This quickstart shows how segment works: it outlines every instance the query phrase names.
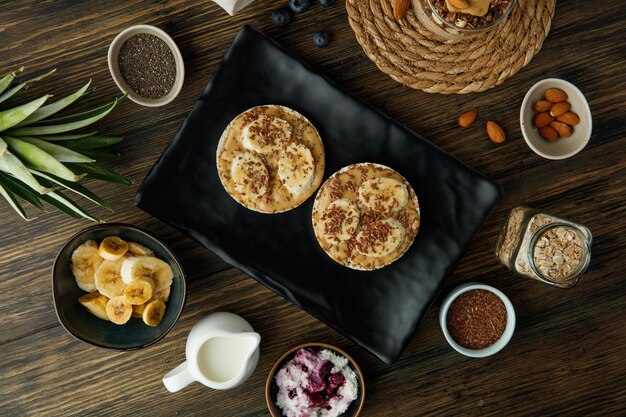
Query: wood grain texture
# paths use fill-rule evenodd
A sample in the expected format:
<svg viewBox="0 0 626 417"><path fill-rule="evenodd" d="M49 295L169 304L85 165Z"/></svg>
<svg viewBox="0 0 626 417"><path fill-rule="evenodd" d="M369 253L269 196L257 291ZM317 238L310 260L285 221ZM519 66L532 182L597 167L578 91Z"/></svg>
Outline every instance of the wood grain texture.
<svg viewBox="0 0 626 417"><path fill-rule="evenodd" d="M25 94L24 98L48 91L60 96L76 89L89 77L96 88L81 106L103 103L120 94L108 73L105 51L115 35L132 24L149 23L165 29L178 43L186 63L186 79L181 95L167 107L149 109L127 102L98 125L101 131L125 135L126 140L117 146L123 157L110 165L135 181L130 187L92 182L88 184L115 207L116 213L96 212L108 220L137 224L164 240L178 254L189 277L188 301L178 326L158 344L136 352L111 352L75 341L59 326L51 303L50 276L54 256L66 239L89 224L50 212L29 223L21 222L5 204L0 204L0 414L26 416L54 415L265 416L264 381L274 361L294 344L322 340L348 350L364 369L368 390L363 416L471 415L617 415L626 413L626 331L624 264L626 212L626 77L624 73L626 34L626 8L622 1L598 0L592 8L583 0L558 2L550 36L531 63L501 86L480 94L444 97L406 89L378 71L357 45L341 1L328 10L315 5L285 29L272 28L268 12L286 2L259 0L232 19L209 0L15 1L0 3L0 73L25 65L32 75L57 66L58 74ZM215 70L239 28L247 22L257 26L322 73L460 159L499 182L506 189L502 200L476 237L441 295L460 283L477 280L497 287L507 294L517 309L518 325L510 346L494 357L476 361L455 353L447 344L438 326L438 298L398 363L386 366L367 352L222 261L187 238L134 207L134 192L169 142ZM518 204L530 205L587 225L594 235L591 266L578 286L567 291L519 278L498 263L493 253L497 237L509 209ZM214 391L195 384L176 394L168 394L160 380L163 374L183 360L186 334L201 316L220 309L244 315L263 336L259 366L248 382L233 391ZM534 154L524 143L519 127L519 107L526 91L537 81L550 76L565 78L580 87L588 98L594 119L594 133L587 149L566 161L548 161ZM507 143L496 145L487 140L483 125L489 118L500 122L508 133ZM331 31L334 39L326 50L314 49L310 36L319 29ZM456 127L457 115L475 108L481 113L475 126L465 130Z"/></svg>

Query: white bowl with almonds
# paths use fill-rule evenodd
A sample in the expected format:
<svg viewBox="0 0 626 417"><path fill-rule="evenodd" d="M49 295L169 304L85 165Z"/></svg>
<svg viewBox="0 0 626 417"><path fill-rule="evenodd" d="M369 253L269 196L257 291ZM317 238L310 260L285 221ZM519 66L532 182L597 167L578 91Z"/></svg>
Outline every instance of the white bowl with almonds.
<svg viewBox="0 0 626 417"><path fill-rule="evenodd" d="M522 103L520 114L520 127L525 140L529 147L536 153L545 158L555 160L566 159L580 152L588 143L591 137L592 129L592 117L588 103L584 95L576 86L569 82L561 79L549 78L536 83L527 93Z"/></svg>

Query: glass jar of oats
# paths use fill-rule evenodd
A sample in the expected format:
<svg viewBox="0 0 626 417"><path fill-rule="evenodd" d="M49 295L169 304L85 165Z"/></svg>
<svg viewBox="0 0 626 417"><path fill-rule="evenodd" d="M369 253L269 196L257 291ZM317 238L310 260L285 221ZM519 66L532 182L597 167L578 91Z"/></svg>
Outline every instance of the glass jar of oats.
<svg viewBox="0 0 626 417"><path fill-rule="evenodd" d="M556 217L527 207L520 206L512 209L499 237L496 249L496 255L501 262L513 271L523 276L562 288L569 288L575 285L588 267L591 256L592 235L590 230L585 226Z"/></svg>

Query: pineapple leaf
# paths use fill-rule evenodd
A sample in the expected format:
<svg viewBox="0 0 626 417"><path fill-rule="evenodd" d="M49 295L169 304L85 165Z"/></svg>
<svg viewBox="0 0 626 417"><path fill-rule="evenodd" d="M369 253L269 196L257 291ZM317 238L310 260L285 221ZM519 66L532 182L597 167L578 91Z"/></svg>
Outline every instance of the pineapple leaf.
<svg viewBox="0 0 626 417"><path fill-rule="evenodd" d="M113 211L109 204L104 200L88 189L78 183L67 181L49 174L44 173L34 170L30 170L34 175L38 176L57 184L60 185L77 194L112 212Z"/></svg>
<svg viewBox="0 0 626 417"><path fill-rule="evenodd" d="M58 191L55 191L42 196L41 197L43 200L67 214L73 217L78 218L84 218L96 222L101 222L100 220L92 216L66 196L62 193Z"/></svg>
<svg viewBox="0 0 626 417"><path fill-rule="evenodd" d="M0 193L9 204L23 219L28 221L32 219L28 218L24 210L16 199L14 194L12 193L0 183Z"/></svg>
<svg viewBox="0 0 626 417"><path fill-rule="evenodd" d="M76 134L60 135L45 135L39 136L36 138L48 141L60 141L73 140L80 139L95 135L98 131L93 131L89 132Z"/></svg>
<svg viewBox="0 0 626 417"><path fill-rule="evenodd" d="M121 154L116 152L100 151L86 150L80 152L86 157L91 158L99 163L110 162L114 161L119 160Z"/></svg>
<svg viewBox="0 0 626 417"><path fill-rule="evenodd" d="M55 114L69 106L85 94L92 80L89 80L83 87L74 93L59 100L51 104L42 107L38 109L32 114L24 120L15 126L17 127L30 125L34 123L45 119Z"/></svg>
<svg viewBox="0 0 626 417"><path fill-rule="evenodd" d="M59 124L38 126L29 126L12 129L7 133L13 136L35 136L50 135L59 133L63 133L79 129L90 125L101 119L110 113L119 103L126 96L124 96L104 106L97 109L97 111L83 113L85 118L77 119L75 121L65 122L60 122ZM59 121L63 119L55 119Z"/></svg>
<svg viewBox="0 0 626 417"><path fill-rule="evenodd" d="M82 138L75 140L66 141L62 144L69 148L77 150L86 150L97 149L111 146L118 143L123 140L123 137L106 137L92 136L90 137Z"/></svg>
<svg viewBox="0 0 626 417"><path fill-rule="evenodd" d="M10 73L6 75L1 79L0 80L0 94L2 94L10 85L14 79L15 77L15 73Z"/></svg>
<svg viewBox="0 0 626 417"><path fill-rule="evenodd" d="M17 138L4 136L4 139L7 143L10 149L24 161L29 166L38 170L56 175L66 180L75 182L80 180L84 176L75 175L73 172L47 152L32 144Z"/></svg>
<svg viewBox="0 0 626 417"><path fill-rule="evenodd" d="M41 185L29 171L27 167L14 155L6 150L0 157L0 171L3 171L12 175L40 194L45 194L52 191L52 190ZM0 144L5 142L0 138Z"/></svg>
<svg viewBox="0 0 626 417"><path fill-rule="evenodd" d="M44 210L44 207L39 198L39 195L33 190L21 182L9 175L2 172L0 172L0 183L7 188L12 192L28 202L40 210Z"/></svg>
<svg viewBox="0 0 626 417"><path fill-rule="evenodd" d="M95 159L79 153L66 147L62 146L39 139L30 137L21 137L20 139L38 147L49 154L59 162L69 162L84 163L95 162Z"/></svg>
<svg viewBox="0 0 626 417"><path fill-rule="evenodd" d="M87 178L95 179L127 185L132 185L132 182L122 175L114 171L105 168L97 163L83 164L68 163L67 166L75 172L81 174L87 174Z"/></svg>
<svg viewBox="0 0 626 417"><path fill-rule="evenodd" d="M4 92L4 93L0 95L0 103L5 101L14 95L18 92L23 89L27 89L29 85L36 82L41 80L50 75L56 71L56 68L46 73L21 83Z"/></svg>
<svg viewBox="0 0 626 417"><path fill-rule="evenodd" d="M40 98L19 106L0 112L0 132L8 129L16 125L25 119L43 105L43 104L51 95L47 95Z"/></svg>

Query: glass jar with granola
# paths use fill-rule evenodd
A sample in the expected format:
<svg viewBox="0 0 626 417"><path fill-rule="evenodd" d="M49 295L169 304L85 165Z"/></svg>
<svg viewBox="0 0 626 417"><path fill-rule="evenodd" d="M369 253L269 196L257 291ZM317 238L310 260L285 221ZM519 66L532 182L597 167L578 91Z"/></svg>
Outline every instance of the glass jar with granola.
<svg viewBox="0 0 626 417"><path fill-rule="evenodd" d="M482 34L492 29L505 20L514 7L517 0L412 0L414 9L421 24L435 34L449 40L461 40Z"/></svg>
<svg viewBox="0 0 626 417"><path fill-rule="evenodd" d="M587 227L526 207L519 206L512 209L500 235L496 249L496 255L501 262L513 271L523 276L537 280L557 287L568 288L575 285L588 267L591 256L592 233Z"/></svg>

